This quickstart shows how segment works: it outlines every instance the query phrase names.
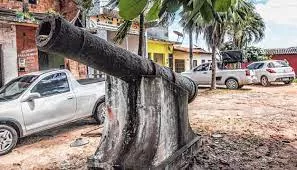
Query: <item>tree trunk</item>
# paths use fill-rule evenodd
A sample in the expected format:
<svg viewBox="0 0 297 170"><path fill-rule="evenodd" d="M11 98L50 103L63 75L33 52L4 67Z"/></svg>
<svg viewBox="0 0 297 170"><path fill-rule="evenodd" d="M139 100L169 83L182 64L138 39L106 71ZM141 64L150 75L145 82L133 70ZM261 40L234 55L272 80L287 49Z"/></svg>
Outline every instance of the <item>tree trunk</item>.
<svg viewBox="0 0 297 170"><path fill-rule="evenodd" d="M192 28L190 28L189 33L189 53L190 65L190 69L194 68L193 67L193 33Z"/></svg>
<svg viewBox="0 0 297 170"><path fill-rule="evenodd" d="M216 62L217 64L216 59L216 49L215 45L212 45L212 71L211 86L211 90L215 90L216 88L216 64L217 66Z"/></svg>
<svg viewBox="0 0 297 170"><path fill-rule="evenodd" d="M141 56L145 57L146 55L144 53L145 37L144 26L144 16L143 12L140 16L140 21L139 25L140 23L139 34L139 42L138 51L138 55Z"/></svg>

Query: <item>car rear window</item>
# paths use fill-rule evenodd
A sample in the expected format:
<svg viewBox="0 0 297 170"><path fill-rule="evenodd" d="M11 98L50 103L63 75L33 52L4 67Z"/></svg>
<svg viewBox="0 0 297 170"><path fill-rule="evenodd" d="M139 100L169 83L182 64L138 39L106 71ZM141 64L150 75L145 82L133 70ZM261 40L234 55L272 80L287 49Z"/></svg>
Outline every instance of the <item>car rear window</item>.
<svg viewBox="0 0 297 170"><path fill-rule="evenodd" d="M289 67L289 64L284 61L273 61L275 62L270 62L268 65L269 68L276 68L285 67Z"/></svg>

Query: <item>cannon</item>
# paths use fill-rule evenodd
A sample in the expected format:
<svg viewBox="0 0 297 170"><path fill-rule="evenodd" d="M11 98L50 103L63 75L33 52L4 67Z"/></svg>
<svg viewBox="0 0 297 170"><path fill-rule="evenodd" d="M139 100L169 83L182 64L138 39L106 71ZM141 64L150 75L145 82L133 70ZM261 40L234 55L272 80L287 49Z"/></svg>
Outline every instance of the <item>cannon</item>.
<svg viewBox="0 0 297 170"><path fill-rule="evenodd" d="M188 103L194 100L198 91L197 84L190 79L182 76L174 72L169 68L160 66L150 60L132 53L102 39L80 28L76 27L59 16L52 15L45 18L39 25L36 35L36 43L39 50L44 52L62 55L87 65L104 72L108 75L106 82L106 117L104 125L104 132L97 150L93 156L88 160L89 169L160 169L178 167L182 166L184 157L188 156L199 137L195 135L190 127L188 118L187 107Z"/></svg>

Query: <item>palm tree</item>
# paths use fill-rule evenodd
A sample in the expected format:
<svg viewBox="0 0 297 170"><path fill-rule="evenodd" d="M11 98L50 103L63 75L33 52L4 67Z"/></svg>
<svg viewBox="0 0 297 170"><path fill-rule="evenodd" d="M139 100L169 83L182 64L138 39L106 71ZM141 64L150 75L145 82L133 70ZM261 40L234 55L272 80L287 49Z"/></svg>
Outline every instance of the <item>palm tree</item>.
<svg viewBox="0 0 297 170"><path fill-rule="evenodd" d="M227 33L231 38L234 45L237 49L242 49L251 43L255 43L260 41L264 38L265 28L265 24L262 18L256 11L254 4L248 1L244 1L240 0L236 8L232 8L232 14L234 14L230 17L230 21L228 24L228 29Z"/></svg>
<svg viewBox="0 0 297 170"><path fill-rule="evenodd" d="M216 64L217 66L216 52L219 47L223 43L226 31L226 23L224 23L225 21L220 22L216 21L213 21L212 23L205 28L204 35L205 40L212 52L212 71L211 86L211 90L215 90L216 88Z"/></svg>
<svg viewBox="0 0 297 170"><path fill-rule="evenodd" d="M205 26L205 22L204 22L202 17L200 15L196 17L195 16L195 20L188 20L191 14L191 12L187 12L183 11L181 12L181 16L180 25L185 29L183 30L189 34L189 53L190 65L190 69L194 68L193 67L193 33L195 36L196 41L197 41L199 36L203 31Z"/></svg>
<svg viewBox="0 0 297 170"><path fill-rule="evenodd" d="M197 0L193 1L185 0L141 0L137 1L131 0L110 0L109 6L110 5L114 7L119 6L120 11L120 15L126 20L124 24L120 27L118 32L115 38L115 40L120 42L127 34L130 29L126 27L131 25L132 20L140 16L140 19L147 18L151 20L155 20L159 19L161 22L175 16L174 14L182 7L183 11L192 12L191 16L186 19L190 21L197 14L201 14L204 20L210 21L213 17L213 13L217 10L221 12L223 11L227 11L231 5L231 2L236 2L237 0L230 1L222 0L211 1L205 0ZM143 34L141 34L139 40L139 54L143 46L142 40ZM140 34L141 30L145 26L141 25ZM129 5L133 5L132 9Z"/></svg>

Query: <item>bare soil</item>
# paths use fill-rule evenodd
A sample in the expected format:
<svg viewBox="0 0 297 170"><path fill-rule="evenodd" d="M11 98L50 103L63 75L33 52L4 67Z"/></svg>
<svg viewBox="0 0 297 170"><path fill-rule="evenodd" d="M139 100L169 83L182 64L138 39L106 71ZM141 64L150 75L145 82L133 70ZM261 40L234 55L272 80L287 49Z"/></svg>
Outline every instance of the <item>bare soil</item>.
<svg viewBox="0 0 297 170"><path fill-rule="evenodd" d="M190 121L193 129L201 138L197 151L197 155L191 160L193 166L208 169L297 169L297 84L288 86L280 85L274 85L270 87L264 88L260 86L248 86L241 90L232 91L224 89L220 89L213 92L203 88L195 101L189 105L189 111ZM0 157L0 169L87 169L86 164L87 158L93 154L99 144L100 137L82 137L90 142L87 145L74 148L69 145L77 139L83 136L80 135L98 127L92 120L84 120L69 125L21 139L16 149L7 155Z"/></svg>
<svg viewBox="0 0 297 170"><path fill-rule="evenodd" d="M208 169L297 169L297 85L283 86L285 85L274 85L266 88L259 86L250 86L238 91L220 90L213 92L207 90L201 93L195 101L190 104L189 111L191 124L194 131L202 136L198 153L193 161L201 167Z"/></svg>

